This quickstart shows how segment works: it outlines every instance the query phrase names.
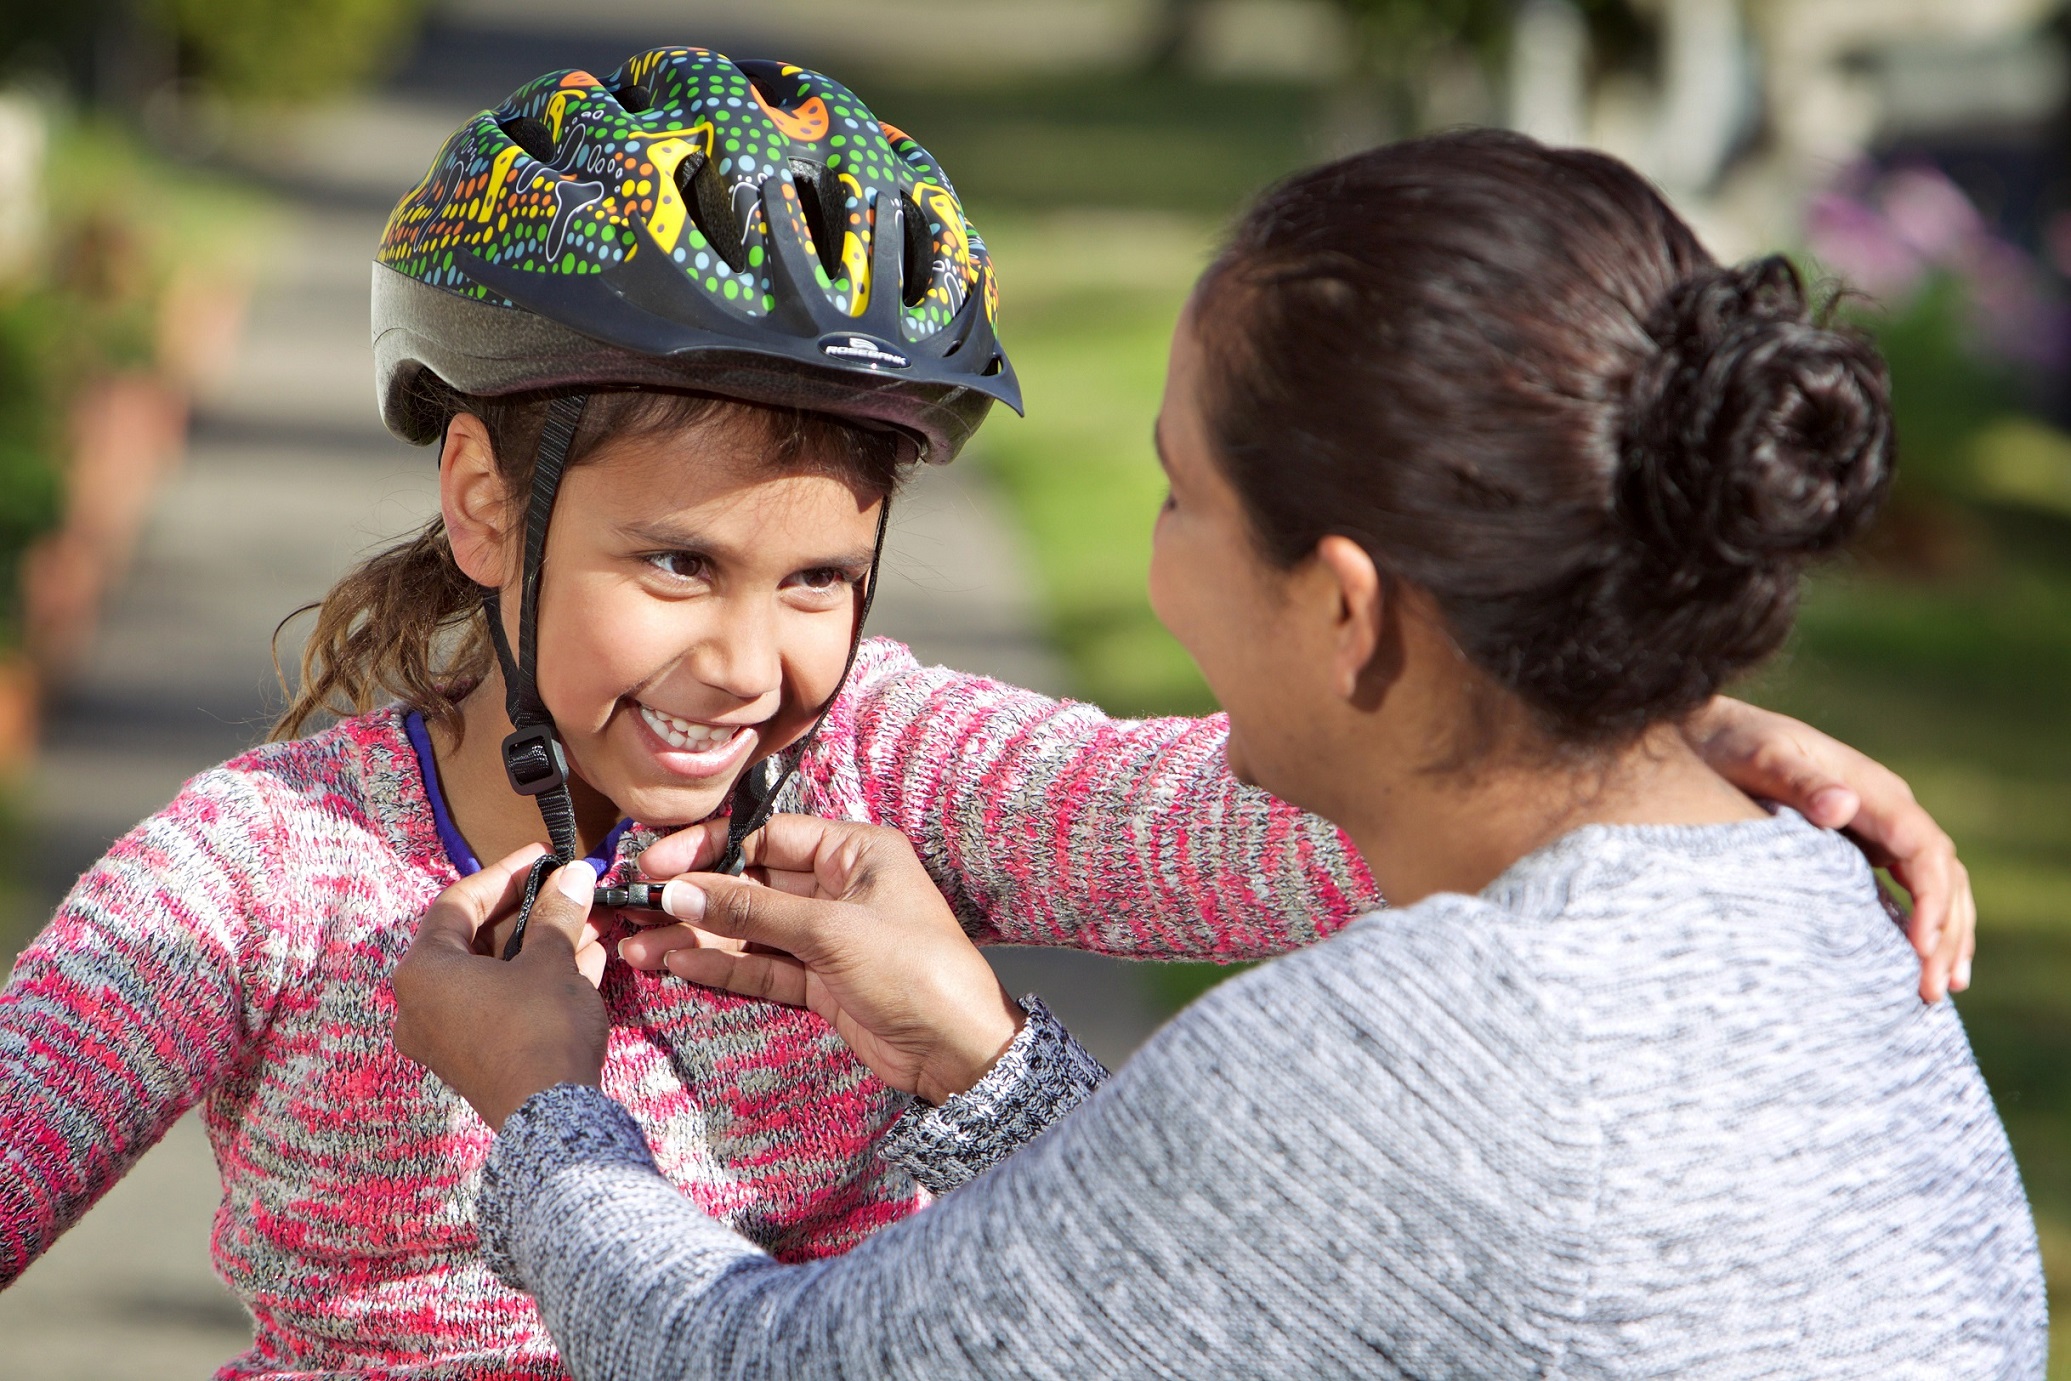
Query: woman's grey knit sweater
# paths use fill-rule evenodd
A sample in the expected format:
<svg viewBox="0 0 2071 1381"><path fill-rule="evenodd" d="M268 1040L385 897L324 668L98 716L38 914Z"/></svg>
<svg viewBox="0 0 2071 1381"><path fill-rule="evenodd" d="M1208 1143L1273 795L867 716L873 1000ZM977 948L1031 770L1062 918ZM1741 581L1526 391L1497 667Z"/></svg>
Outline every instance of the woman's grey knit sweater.
<svg viewBox="0 0 2071 1381"><path fill-rule="evenodd" d="M701 1214L653 1171L638 1125L596 1090L564 1086L538 1096L508 1122L492 1155L482 1206L483 1243L506 1276L535 1295L569 1366L579 1378L1028 1376L2042 1377L2047 1323L2034 1230L2008 1146L1953 1009L1918 1001L1916 960L1880 907L1856 849L1783 810L1767 821L1706 827L1589 827L1522 861L1478 897L1444 896L1363 919L1328 941L1223 985L1175 1019L1117 1076L1019 1154L841 1258L787 1267ZM950 1182L1032 1134L1096 1076L1040 1011L1008 1059L969 1096L906 1118L895 1140L923 1177Z"/></svg>

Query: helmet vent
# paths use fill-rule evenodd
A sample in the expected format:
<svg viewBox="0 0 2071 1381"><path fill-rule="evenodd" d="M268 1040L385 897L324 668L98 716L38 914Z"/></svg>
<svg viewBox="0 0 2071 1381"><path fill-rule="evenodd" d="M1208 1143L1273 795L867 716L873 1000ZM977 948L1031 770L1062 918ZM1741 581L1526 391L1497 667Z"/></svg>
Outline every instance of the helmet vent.
<svg viewBox="0 0 2071 1381"><path fill-rule="evenodd" d="M838 277L842 270L841 255L846 218L845 193L838 179L822 166L805 160L793 159L788 162L819 262L830 279Z"/></svg>
<svg viewBox="0 0 2071 1381"><path fill-rule="evenodd" d="M653 106L652 92L646 86L636 83L629 83L616 90L616 98L623 109L630 113L643 113Z"/></svg>
<svg viewBox="0 0 2071 1381"><path fill-rule="evenodd" d="M503 133L531 158L542 163L552 163L556 152L555 141L546 124L535 117L523 116L504 122L500 126Z"/></svg>
<svg viewBox="0 0 2071 1381"><path fill-rule="evenodd" d="M731 191L713 163L701 153L691 153L678 164L675 179L691 219L717 254L732 270L741 271L747 266L743 229L734 215Z"/></svg>
<svg viewBox="0 0 2071 1381"><path fill-rule="evenodd" d="M909 307L917 307L926 297L932 278L932 240L925 214L910 196L902 193L900 197L900 218L903 236L902 277L902 302Z"/></svg>

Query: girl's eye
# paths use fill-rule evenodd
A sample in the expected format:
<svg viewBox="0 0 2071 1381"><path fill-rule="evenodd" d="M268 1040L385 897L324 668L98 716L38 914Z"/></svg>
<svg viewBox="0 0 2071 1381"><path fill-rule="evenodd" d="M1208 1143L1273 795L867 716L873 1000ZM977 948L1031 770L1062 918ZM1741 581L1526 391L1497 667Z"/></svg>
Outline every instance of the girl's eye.
<svg viewBox="0 0 2071 1381"><path fill-rule="evenodd" d="M658 570L680 579L699 579L709 574L709 561L697 553L677 551L652 554L645 559Z"/></svg>
<svg viewBox="0 0 2071 1381"><path fill-rule="evenodd" d="M796 584L814 592L827 592L849 585L850 578L846 571L835 568L818 568L800 572L794 579Z"/></svg>
<svg viewBox="0 0 2071 1381"><path fill-rule="evenodd" d="M1176 499L1169 486L1160 507L1160 512L1168 512L1176 509Z"/></svg>

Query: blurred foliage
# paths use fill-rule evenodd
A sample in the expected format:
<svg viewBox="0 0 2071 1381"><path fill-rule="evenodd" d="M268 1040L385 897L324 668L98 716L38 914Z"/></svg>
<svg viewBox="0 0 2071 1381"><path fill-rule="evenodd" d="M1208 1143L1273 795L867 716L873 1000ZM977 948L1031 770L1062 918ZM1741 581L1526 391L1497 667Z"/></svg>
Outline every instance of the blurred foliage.
<svg viewBox="0 0 2071 1381"><path fill-rule="evenodd" d="M1889 364L1899 457L1897 483L1878 538L1879 554L1919 573L1944 572L1974 556L1971 510L1982 502L2027 502L2071 485L2071 437L2051 446L2052 429L2025 413L2063 377L2071 326L2055 279L2030 254L1998 232L1952 179L1933 165L1911 162L1884 169L1870 163L1848 170L1806 208L1806 240L1821 273L1830 268L1848 285L1844 317L1871 334Z"/></svg>
<svg viewBox="0 0 2071 1381"><path fill-rule="evenodd" d="M1433 78L1449 60L1471 62L1493 86L1499 86L1508 60L1519 0L1331 0L1348 22L1354 47L1348 82L1371 87L1379 102L1387 129L1411 133L1443 123L1430 101ZM1655 61L1659 5L1629 0L1571 0L1588 28L1592 55L1599 69L1647 69Z"/></svg>
<svg viewBox="0 0 2071 1381"><path fill-rule="evenodd" d="M858 92L881 117L910 133L941 161L980 228L988 234L997 214L1085 207L1152 208L1219 216L1309 158L1320 96L1313 87L1291 83L1199 80L1157 70L1120 81L1110 76L1015 78L967 88L885 74L857 80ZM1003 277L1004 291L1018 291L1015 280Z"/></svg>
<svg viewBox="0 0 2071 1381"><path fill-rule="evenodd" d="M75 399L98 378L152 368L157 364L159 306L173 276L247 259L264 231L264 215L248 195L154 159L120 126L109 120L59 115L50 132L44 191L47 214L42 250L26 276L0 283L0 647L12 647L20 635L19 573L23 552L62 518L68 423Z"/></svg>
<svg viewBox="0 0 2071 1381"><path fill-rule="evenodd" d="M1936 274L1897 311L1887 314L1859 314L1857 319L1873 336L1891 371L1894 420L1902 450L1897 482L1903 499L1930 504L1969 499L1975 488L1971 458L1974 439L1991 423L2017 408L2020 398L2016 378L2005 364L1978 350L1967 327L1971 303L1961 280L1950 274Z"/></svg>
<svg viewBox="0 0 2071 1381"><path fill-rule="evenodd" d="M13 648L20 640L20 573L22 557L32 543L56 524L62 512L63 396L47 346L68 336L63 319L63 304L52 294L34 291L0 292L0 648Z"/></svg>
<svg viewBox="0 0 2071 1381"><path fill-rule="evenodd" d="M408 47L424 7L423 0L145 0L180 43L183 66L226 96L299 103L348 89L401 58Z"/></svg>
<svg viewBox="0 0 2071 1381"><path fill-rule="evenodd" d="M1012 285L1013 316L1002 321L1030 409L1026 420L1001 417L984 430L977 453L1008 493L1031 539L1053 635L1071 664L1080 692L1118 714L1204 713L1215 707L1190 660L1155 620L1144 592L1151 526L1165 490L1150 442L1170 333L1210 244L1203 220L1114 211L996 222L989 236L1003 284ZM1104 254L1084 254L1086 244L1105 241Z"/></svg>

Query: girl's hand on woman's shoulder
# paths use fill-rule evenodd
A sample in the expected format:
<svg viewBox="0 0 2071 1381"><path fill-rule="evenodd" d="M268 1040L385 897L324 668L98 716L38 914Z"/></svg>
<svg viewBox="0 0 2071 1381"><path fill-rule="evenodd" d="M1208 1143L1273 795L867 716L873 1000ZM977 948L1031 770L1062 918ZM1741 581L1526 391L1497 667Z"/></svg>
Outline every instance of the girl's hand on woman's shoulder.
<svg viewBox="0 0 2071 1381"><path fill-rule="evenodd" d="M644 930L621 941L620 954L629 964L744 995L808 1008L827 1020L885 1083L936 1104L977 1084L1014 1039L1026 1018L962 928L904 836L891 828L779 814L743 843L750 876L741 878L687 871L716 856L724 842L724 820L681 832L641 858L643 871L680 867L686 873L665 888L664 907L677 923Z"/></svg>
<svg viewBox="0 0 2071 1381"><path fill-rule="evenodd" d="M1685 734L1713 769L1744 791L1792 807L1815 825L1846 832L1875 866L1884 867L1911 894L1913 907L1905 931L1922 960L1920 996L1930 1003L1970 985L1977 915L1968 875L1949 836L1917 802L1905 780L1863 754L1797 720L1726 697L1717 697L1686 725Z"/></svg>

